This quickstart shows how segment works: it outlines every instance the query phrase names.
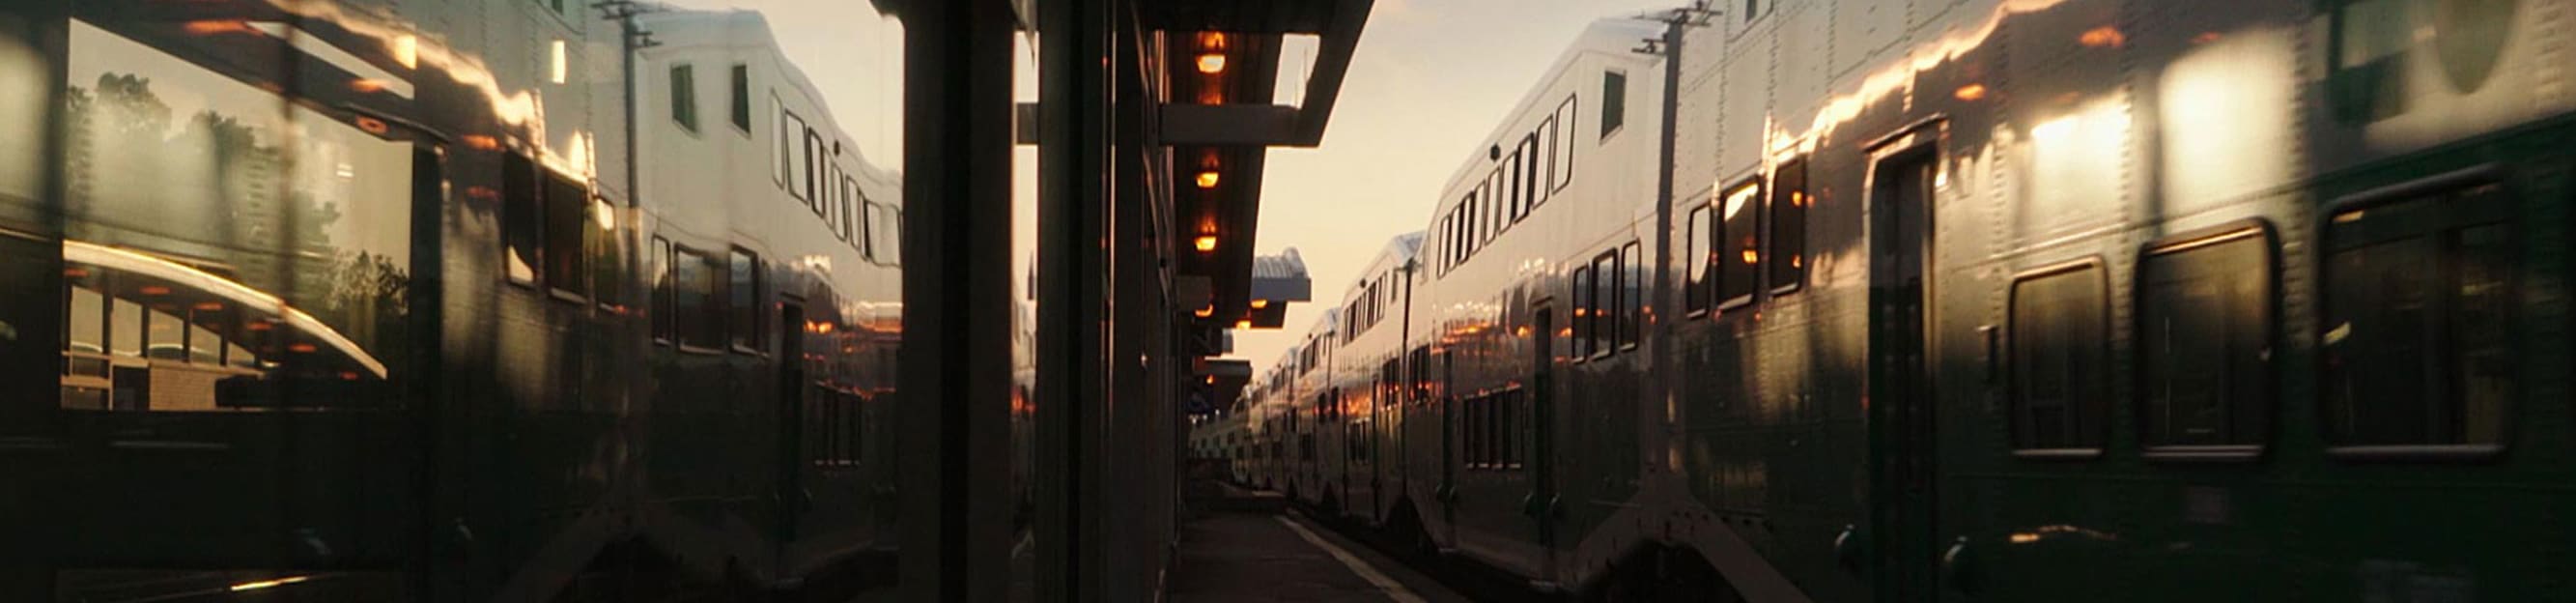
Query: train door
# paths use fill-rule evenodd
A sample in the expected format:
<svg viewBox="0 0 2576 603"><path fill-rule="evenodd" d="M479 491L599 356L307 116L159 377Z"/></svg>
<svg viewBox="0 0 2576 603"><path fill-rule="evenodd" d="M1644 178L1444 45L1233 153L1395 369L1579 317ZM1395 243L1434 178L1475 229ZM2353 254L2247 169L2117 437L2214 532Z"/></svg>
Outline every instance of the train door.
<svg viewBox="0 0 2576 603"><path fill-rule="evenodd" d="M805 462L803 437L805 433L808 393L812 388L808 383L802 354L804 311L800 304L781 303L776 327L779 348L777 353L776 460L776 537L771 540L784 548L795 540L798 524L809 496L804 478L810 464Z"/></svg>
<svg viewBox="0 0 2576 603"><path fill-rule="evenodd" d="M1523 510L1532 516L1544 559L1541 576L1555 577L1558 556L1557 527L1559 517L1557 465L1555 439L1556 426L1554 409L1555 391L1553 341L1554 332L1553 309L1543 300L1534 309L1532 320L1531 381L1522 395L1529 413L1522 423L1532 436L1528 459L1532 492Z"/></svg>
<svg viewBox="0 0 2576 603"><path fill-rule="evenodd" d="M1931 201L1938 163L1935 148L1927 145L1880 156L1873 171L1869 211L1870 255L1868 403L1864 404L1871 452L1870 528L1873 552L1864 565L1878 601L1933 601L1935 550L1933 402L1926 352Z"/></svg>

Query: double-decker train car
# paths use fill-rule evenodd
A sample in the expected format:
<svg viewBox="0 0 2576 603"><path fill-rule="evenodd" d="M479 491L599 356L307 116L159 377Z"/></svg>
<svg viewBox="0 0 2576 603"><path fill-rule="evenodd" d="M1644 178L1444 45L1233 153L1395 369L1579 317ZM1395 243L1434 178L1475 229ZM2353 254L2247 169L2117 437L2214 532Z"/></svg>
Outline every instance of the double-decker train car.
<svg viewBox="0 0 2576 603"><path fill-rule="evenodd" d="M2576 449L2569 446L2567 251L2576 113L2565 70L2576 13L2561 3L2508 0L2182 2L2135 0L1820 0L1733 2L1594 26L1441 196L1408 309L1417 328L1394 346L1331 341L1328 358L1390 357L1424 346L1406 409L1441 426L1438 445L1402 447L1443 477L1403 489L1419 518L1346 512L1544 586L1614 600L2534 600L2567 590ZM1571 130L1571 179L1513 157L1552 116ZM1531 202L1508 185L1513 175L1544 184ZM1647 139L1669 114L1670 147L1619 138Z"/></svg>
<svg viewBox="0 0 2576 603"><path fill-rule="evenodd" d="M0 116L17 125L0 196L1 282L23 295L5 307L8 398L0 404L0 599L102 601L276 595L311 600L628 600L648 593L852 590L893 551L890 453L878 424L894 394L892 353L901 336L898 182L859 156L753 14L668 12L645 16L659 45L635 52L637 78L620 77L626 30L583 3L500 0L436 3L86 0L10 4L0 28L0 69L12 82Z"/></svg>

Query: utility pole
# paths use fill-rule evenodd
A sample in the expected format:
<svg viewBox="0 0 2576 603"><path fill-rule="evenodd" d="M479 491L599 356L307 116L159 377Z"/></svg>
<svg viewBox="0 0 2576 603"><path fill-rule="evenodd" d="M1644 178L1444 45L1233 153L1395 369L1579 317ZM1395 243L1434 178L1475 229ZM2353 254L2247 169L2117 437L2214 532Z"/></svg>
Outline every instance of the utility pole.
<svg viewBox="0 0 2576 603"><path fill-rule="evenodd" d="M1648 39L1634 52L1660 56L1664 66L1657 161L1656 250L1653 299L1664 309L1681 307L1672 284L1676 254L1673 244L1673 210L1677 201L1674 162L1677 144L1679 90L1682 76L1681 59L1688 28L1708 26L1718 12L1708 7L1707 0L1700 0L1687 7L1672 9L1655 19L1667 25L1661 37ZM1658 312L1652 334L1651 373L1659 377L1647 381L1647 408L1638 409L1642 413L1662 413L1674 408L1670 375L1674 375L1673 323L1659 317L1680 315L1672 312ZM1668 425L1653 441L1665 444L1661 449L1640 446L1652 457L1646 462L1657 467L1679 457L1678 421L1643 421L1639 423ZM1678 467L1664 467L1657 473L1675 475Z"/></svg>
<svg viewBox="0 0 2576 603"><path fill-rule="evenodd" d="M656 47L661 43L652 39L652 32L642 29L636 22L636 16L657 10L640 5L634 0L603 0L590 5L601 12L603 20L616 21L621 28L621 63L625 116L623 127L626 158L625 174L626 204L630 208L639 206L640 172L637 168L639 120L637 114L640 107L637 80L637 55L640 50Z"/></svg>

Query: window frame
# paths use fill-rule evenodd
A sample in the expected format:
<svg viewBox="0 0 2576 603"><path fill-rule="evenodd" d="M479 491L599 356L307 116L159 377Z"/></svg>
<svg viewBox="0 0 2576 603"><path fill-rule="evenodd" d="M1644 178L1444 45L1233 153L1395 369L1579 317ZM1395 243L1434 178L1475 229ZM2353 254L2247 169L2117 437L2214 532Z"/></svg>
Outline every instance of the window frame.
<svg viewBox="0 0 2576 603"><path fill-rule="evenodd" d="M1770 185L1764 174L1757 172L1724 188L1711 200L1714 238L1709 243L1712 254L1710 265L1716 269L1709 295L1711 310L1721 315L1757 304L1768 287L1765 260L1760 254L1767 252L1768 239L1764 232L1767 205L1769 201ZM1746 217L1753 240L1752 248L1757 252L1756 260L1746 269L1751 284L1741 291L1730 296L1732 279L1724 266L1734 263L1741 250L1732 245L1735 232L1728 227L1727 199L1739 194L1750 194L1745 206L1753 215Z"/></svg>
<svg viewBox="0 0 2576 603"><path fill-rule="evenodd" d="M1773 166L1767 188L1761 227L1762 265L1756 274L1762 288L1772 300L1795 293L1806 288L1812 252L1808 224L1815 207L1815 196L1810 192L1811 170L1810 156L1800 155ZM1792 227L1797 232L1796 248L1790 256L1797 259L1794 263L1779 262L1783 252L1779 233L1784 225ZM1795 225L1783 224L1777 204L1783 201L1798 208ZM1783 186L1784 174L1795 174L1794 186ZM1784 283L1783 272L1788 273L1788 280Z"/></svg>
<svg viewBox="0 0 2576 603"><path fill-rule="evenodd" d="M2098 254L2044 265L2016 272L2006 285L2004 356L2006 360L2005 404L2007 437L2013 456L2021 459L2084 461L2102 458L2111 444L2113 413L2120 406L2111 399L2120 396L2116 388L2110 339L2115 335L2112 304L2116 303L2109 291L2109 264ZM2025 447L2016 424L2020 421L2024 406L2020 371L2024 369L2019 349L2024 330L2016 312L2024 284L2052 277L2093 271L2093 284L2103 305L2097 311L2103 340L2098 342L2100 367L2096 387L2101 396L2101 424L2092 427L2101 444L2093 447Z"/></svg>
<svg viewBox="0 0 2576 603"><path fill-rule="evenodd" d="M1572 321L1569 327L1572 332L1569 343L1572 348L1569 361L1576 364L1586 362L1593 356L1594 326L1592 319L1593 307L1592 262L1588 259L1577 264L1570 272L1569 281L1573 311Z"/></svg>
<svg viewBox="0 0 2576 603"><path fill-rule="evenodd" d="M1606 359L1616 355L1619 349L1618 340L1622 327L1618 319L1620 303L1616 279L1621 253L1618 246L1594 255L1589 265L1593 276L1589 283L1593 290L1591 297L1596 307L1591 311L1594 331L1592 357L1596 359ZM1605 267L1611 275L1603 275Z"/></svg>
<svg viewBox="0 0 2576 603"><path fill-rule="evenodd" d="M594 294L589 240L592 232L594 195L590 183L540 167L538 174L540 182L538 200L541 207L539 224L542 266L538 277L552 298L567 302L588 302ZM558 199L558 193L570 191L572 199ZM567 204L572 208L564 215L557 214L565 211L557 204ZM557 223L559 219L569 216L570 224ZM571 240L567 242L557 239L568 234Z"/></svg>
<svg viewBox="0 0 2576 603"><path fill-rule="evenodd" d="M758 253L741 246L729 246L725 258L724 280L721 287L723 294L723 328L725 347L736 353L758 356L767 356L768 339L767 298L762 294L768 289L766 263ZM747 284L750 308L737 307L743 292L737 290L741 284ZM737 263L748 263L749 274L738 274L741 268Z"/></svg>
<svg viewBox="0 0 2576 603"><path fill-rule="evenodd" d="M2132 271L2129 343L2131 374L2127 380L2132 389L2129 403L2141 456L2149 461L2251 461L2261 458L2280 431L2282 376L2277 360L2283 338L2282 254L2278 234L2268 221L2258 217L2234 221L2169 235L2141 245ZM2264 276L2260 283L2261 337L2266 359L2263 363L2261 413L2270 417L2251 444L2158 444L2148 435L2147 406L2149 402L2145 351L2149 302L2146 267L2149 260L2161 256L2172 256L2249 239L2255 240L2264 249Z"/></svg>
<svg viewBox="0 0 2576 603"><path fill-rule="evenodd" d="M1617 69L1603 69L1602 86L1603 96L1598 140L1606 140L1624 130L1629 78L1625 70Z"/></svg>
<svg viewBox="0 0 2576 603"><path fill-rule="evenodd" d="M749 66L745 63L732 63L729 69L730 80L729 99L730 121L742 136L749 137L754 123L751 104Z"/></svg>
<svg viewBox="0 0 2576 603"><path fill-rule="evenodd" d="M1711 202L1694 203L1686 215L1683 258L1685 263L1682 283L1685 313L1685 318L1699 318L1711 312L1715 279L1707 272L1714 259L1714 251L1709 247L1713 240L1715 208Z"/></svg>
<svg viewBox="0 0 2576 603"><path fill-rule="evenodd" d="M694 64L681 62L670 66L666 78L670 114L673 122L686 132L693 134L701 132L694 74Z"/></svg>
<svg viewBox="0 0 2576 603"><path fill-rule="evenodd" d="M2499 218L2491 223L2505 227L2517 259L2506 279L2507 297L2523 296L2528 269L2520 255L2529 245L2519 191L2498 165L2486 164L2341 196L2323 205L2315 219L2313 305L2316 316L2310 336L2322 339L2332 327L2326 324L2332 303L2328 285L2334 256L2340 249L2329 236L2340 217L2352 212L2413 203L2456 204L2462 201L2441 196L2494 185L2498 199L2487 201ZM2317 421L2317 433L2330 459L2372 462L2442 462L2479 461L2497 458L2513 448L2517 424L2513 420L2524 391L2522 366L2515 366L2516 390L2506 395L2498 439L2492 443L2462 444L2339 444L2326 430L2327 415L2333 411L2325 397L2324 344L2316 345L2311 377L2317 381L2312 420ZM2441 226L2418 226L2420 233L2407 238L2420 238L2460 230L2460 226L2479 224L2453 220ZM2525 313L2516 304L2505 318L2508 333L2524 322ZM2445 345L2440 351L2446 364L2457 363L2456 346ZM2453 305L2446 297L2442 319L2450 319ZM2518 358L2524 347L2518 340L2512 344Z"/></svg>

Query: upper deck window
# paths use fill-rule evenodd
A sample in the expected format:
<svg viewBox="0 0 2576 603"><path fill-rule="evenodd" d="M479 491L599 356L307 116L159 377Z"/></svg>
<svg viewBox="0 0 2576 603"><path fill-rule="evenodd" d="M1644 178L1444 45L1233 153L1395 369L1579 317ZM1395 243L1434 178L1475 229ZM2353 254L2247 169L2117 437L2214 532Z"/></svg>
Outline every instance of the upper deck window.
<svg viewBox="0 0 2576 603"><path fill-rule="evenodd" d="M1624 115L1627 78L1624 73L1616 71L1605 71L1603 79L1603 85L1600 136L1606 138L1615 133L1624 125Z"/></svg>
<svg viewBox="0 0 2576 603"><path fill-rule="evenodd" d="M1688 217L1688 229L1684 238L1686 267L1685 306L1686 312L1694 314L1706 311L1710 304L1711 263L1714 257L1710 244L1715 238L1711 207L1705 203L1694 205Z"/></svg>
<svg viewBox="0 0 2576 603"><path fill-rule="evenodd" d="M697 102L695 96L694 73L692 65L681 64L671 67L669 76L671 111L672 119L682 128L691 132L697 132L699 128L697 113Z"/></svg>
<svg viewBox="0 0 2576 603"><path fill-rule="evenodd" d="M2498 446L2504 441L2508 403L2517 383L2512 316L2516 304L2517 240L2509 219L2510 199L2497 184L2485 184L2377 201L2337 211L2325 227L2320 308L2321 395L2327 440L2351 453L2387 446Z"/></svg>
<svg viewBox="0 0 2576 603"><path fill-rule="evenodd" d="M730 67L730 116L733 124L747 135L752 125L752 111L750 102L748 66L743 64L735 64Z"/></svg>

